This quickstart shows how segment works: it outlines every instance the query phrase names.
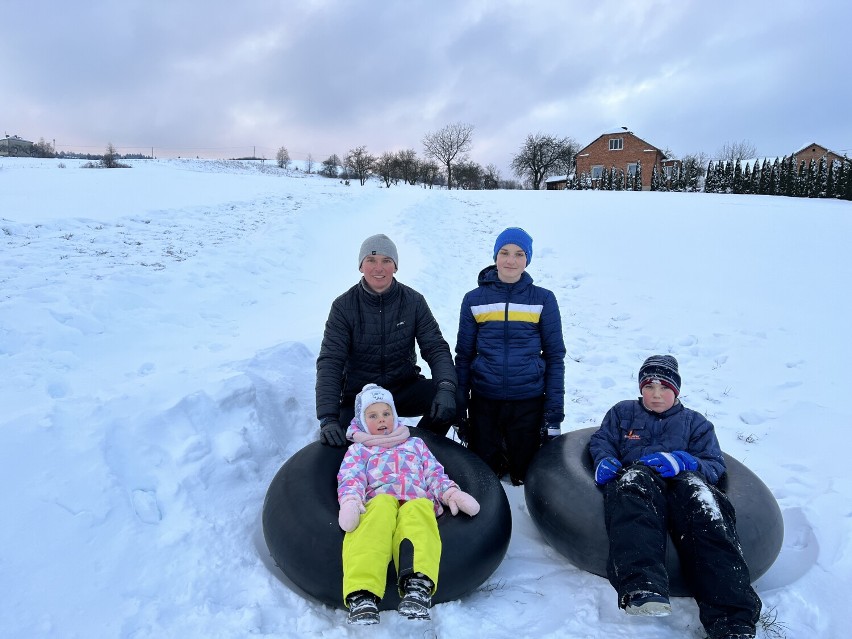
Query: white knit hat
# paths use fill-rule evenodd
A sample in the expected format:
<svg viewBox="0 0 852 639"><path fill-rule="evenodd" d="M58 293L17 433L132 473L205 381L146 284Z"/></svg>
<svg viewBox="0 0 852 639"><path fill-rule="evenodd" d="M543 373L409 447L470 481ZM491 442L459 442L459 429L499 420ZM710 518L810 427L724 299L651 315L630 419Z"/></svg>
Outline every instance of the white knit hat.
<svg viewBox="0 0 852 639"><path fill-rule="evenodd" d="M393 414L393 422L391 432L395 429L398 417L392 394L387 390L373 383L364 386L362 390L356 397L354 409L356 418L361 429L367 432L365 413L370 406L376 403L385 403L389 405Z"/></svg>

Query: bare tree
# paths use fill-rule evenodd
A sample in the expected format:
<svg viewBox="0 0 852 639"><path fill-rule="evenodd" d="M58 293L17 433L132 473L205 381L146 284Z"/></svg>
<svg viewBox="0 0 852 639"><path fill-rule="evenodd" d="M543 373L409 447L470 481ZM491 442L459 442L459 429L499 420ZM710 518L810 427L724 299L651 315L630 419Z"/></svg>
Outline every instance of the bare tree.
<svg viewBox="0 0 852 639"><path fill-rule="evenodd" d="M336 154L333 154L322 162L322 167L319 172L322 175L326 177L333 178L338 177L338 170L342 163Z"/></svg>
<svg viewBox="0 0 852 639"><path fill-rule="evenodd" d="M452 165L457 160L462 161L464 154L471 150L473 125L462 123L453 123L436 132L428 134L422 139L426 156L440 162L446 169L448 190L452 188Z"/></svg>
<svg viewBox="0 0 852 639"><path fill-rule="evenodd" d="M351 149L347 155L346 164L346 168L352 172L359 180L362 187L371 174L376 160L373 156L366 152L366 146L360 146L355 149Z"/></svg>
<svg viewBox="0 0 852 639"><path fill-rule="evenodd" d="M435 162L430 162L421 162L419 168L419 178L422 183L430 188L440 180L440 170L438 166Z"/></svg>
<svg viewBox="0 0 852 639"><path fill-rule="evenodd" d="M104 154L102 157L101 162L102 166L106 168L115 168L118 162L118 157L116 149L111 142L108 145Z"/></svg>
<svg viewBox="0 0 852 639"><path fill-rule="evenodd" d="M399 164L400 176L405 182L411 185L416 184L418 178L419 166L416 152L412 149L401 150L397 154L397 160Z"/></svg>
<svg viewBox="0 0 852 639"><path fill-rule="evenodd" d="M742 160L757 158L757 151L755 146L747 140L743 140L738 142L726 142L717 152L717 159L722 161L729 162L733 165Z"/></svg>
<svg viewBox="0 0 852 639"><path fill-rule="evenodd" d="M456 180L458 188L466 190L477 190L481 188L484 174L482 167L478 163L467 161L459 161L456 167Z"/></svg>
<svg viewBox="0 0 852 639"><path fill-rule="evenodd" d="M54 148L50 142L45 141L43 137L39 141L33 145L33 156L40 158L52 158L56 156Z"/></svg>
<svg viewBox="0 0 852 639"><path fill-rule="evenodd" d="M314 162L314 160L311 153L308 153L306 159L306 172L310 174L311 173L313 172Z"/></svg>
<svg viewBox="0 0 852 639"><path fill-rule="evenodd" d="M389 152L383 152L376 160L374 164L374 168L376 172L385 183L387 189L391 184L397 182L397 158L396 154Z"/></svg>
<svg viewBox="0 0 852 639"><path fill-rule="evenodd" d="M278 150L276 155L277 167L287 169L291 160L288 152L286 148L282 146Z"/></svg>
<svg viewBox="0 0 852 639"><path fill-rule="evenodd" d="M570 172L578 146L574 140L568 137L559 138L555 136L538 133L528 135L519 153L513 159L511 165L516 177L528 179L532 189L536 190L540 189L542 183L548 176L566 174Z"/></svg>

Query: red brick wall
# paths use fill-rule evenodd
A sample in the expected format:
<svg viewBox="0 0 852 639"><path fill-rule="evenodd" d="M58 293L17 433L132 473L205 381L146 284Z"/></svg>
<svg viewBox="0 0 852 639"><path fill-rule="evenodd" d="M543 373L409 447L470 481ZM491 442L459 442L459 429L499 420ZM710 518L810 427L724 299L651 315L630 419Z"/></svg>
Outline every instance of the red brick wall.
<svg viewBox="0 0 852 639"><path fill-rule="evenodd" d="M626 176L628 164L641 162L642 178L643 189L650 189L653 168L656 164L660 171L660 165L663 155L660 150L628 132L604 134L578 153L576 170L578 176L585 174L591 175L592 167L598 165L603 166L604 171L609 171L611 167L624 171ZM621 150L610 150L610 139L621 138L623 142Z"/></svg>
<svg viewBox="0 0 852 639"><path fill-rule="evenodd" d="M817 144L812 144L795 153L796 163L798 167L803 161L807 164L813 159L818 166L820 158L824 156L826 157L826 162L838 161L843 159L840 156Z"/></svg>

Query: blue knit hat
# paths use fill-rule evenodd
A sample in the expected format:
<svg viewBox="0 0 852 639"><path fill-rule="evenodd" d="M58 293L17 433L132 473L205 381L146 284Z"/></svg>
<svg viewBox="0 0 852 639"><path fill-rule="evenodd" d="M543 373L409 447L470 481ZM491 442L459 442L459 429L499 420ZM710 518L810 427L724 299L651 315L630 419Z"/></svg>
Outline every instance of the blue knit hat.
<svg viewBox="0 0 852 639"><path fill-rule="evenodd" d="M520 247L525 253L528 265L530 264L533 256L532 243L533 241L530 235L520 227L509 227L499 234L495 242L493 259L496 261L497 254L502 247L508 244L514 244Z"/></svg>

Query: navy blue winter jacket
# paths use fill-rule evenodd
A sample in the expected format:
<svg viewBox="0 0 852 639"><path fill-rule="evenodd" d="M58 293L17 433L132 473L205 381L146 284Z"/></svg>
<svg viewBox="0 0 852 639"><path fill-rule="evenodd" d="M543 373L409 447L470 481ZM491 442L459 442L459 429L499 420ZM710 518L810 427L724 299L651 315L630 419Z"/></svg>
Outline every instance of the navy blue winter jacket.
<svg viewBox="0 0 852 639"><path fill-rule="evenodd" d="M698 460L699 470L710 483L715 484L727 469L712 423L699 413L683 406L679 401L671 408L663 413L656 413L645 408L641 399L620 401L607 412L600 427L590 438L589 447L595 469L601 460L607 457L616 457L625 467L635 462L642 456L656 452L686 451Z"/></svg>
<svg viewBox="0 0 852 639"><path fill-rule="evenodd" d="M499 400L521 400L544 396L544 415L548 423L560 423L564 418L564 359L566 351L563 339L561 317L555 296L550 290L534 285L532 277L525 271L517 283L507 284L498 279L496 265L491 265L479 273L479 286L465 295L461 305L455 364L460 393L466 398L470 390L485 398Z"/></svg>

